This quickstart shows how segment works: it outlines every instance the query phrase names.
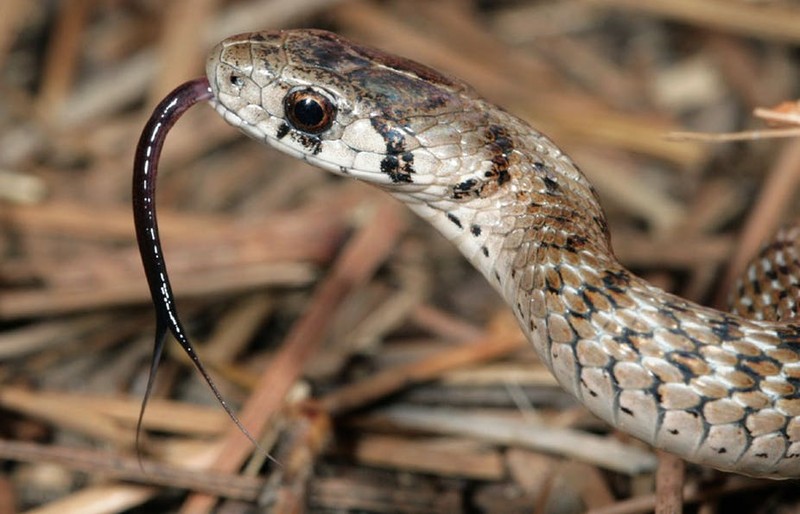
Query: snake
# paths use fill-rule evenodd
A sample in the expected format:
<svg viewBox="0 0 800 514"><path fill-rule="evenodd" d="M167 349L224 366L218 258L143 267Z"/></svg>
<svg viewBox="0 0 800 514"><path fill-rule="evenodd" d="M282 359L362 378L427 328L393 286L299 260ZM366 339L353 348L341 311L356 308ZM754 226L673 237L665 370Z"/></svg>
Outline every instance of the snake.
<svg viewBox="0 0 800 514"><path fill-rule="evenodd" d="M151 376L155 373L166 330L171 330L199 368L230 416L238 421L203 368L177 317L158 235L155 213L155 171L162 138L177 113L198 101L208 101L227 122L254 139L329 172L371 184L398 199L450 240L511 307L524 334L564 390L613 428L694 463L745 475L775 478L800 477L800 325L795 321L799 282L793 271L799 263L798 228L783 230L750 264L738 285L731 312L702 306L660 289L627 270L613 254L608 225L596 191L572 159L530 124L482 98L467 84L420 63L353 42L318 28L243 33L222 41L208 55L205 77L189 82L164 101L142 135L134 175L134 211L140 249L156 309L157 331Z"/></svg>

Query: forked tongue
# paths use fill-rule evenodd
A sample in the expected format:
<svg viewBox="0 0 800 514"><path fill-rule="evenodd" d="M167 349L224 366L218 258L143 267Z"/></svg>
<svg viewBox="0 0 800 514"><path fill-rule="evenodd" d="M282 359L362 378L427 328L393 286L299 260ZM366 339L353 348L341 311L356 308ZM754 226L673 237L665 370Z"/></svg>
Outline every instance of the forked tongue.
<svg viewBox="0 0 800 514"><path fill-rule="evenodd" d="M183 113L197 102L211 100L213 96L207 78L199 78L180 85L160 102L147 122L139 139L134 160L132 202L137 242L156 314L156 327L152 357L147 384L137 423L136 445L139 455L142 421L162 355L167 331L171 332L202 376L225 411L241 431L256 447L261 448L254 438L237 417L225 400L197 354L184 329L177 311L160 242L156 211L156 182L160 155L167 133Z"/></svg>

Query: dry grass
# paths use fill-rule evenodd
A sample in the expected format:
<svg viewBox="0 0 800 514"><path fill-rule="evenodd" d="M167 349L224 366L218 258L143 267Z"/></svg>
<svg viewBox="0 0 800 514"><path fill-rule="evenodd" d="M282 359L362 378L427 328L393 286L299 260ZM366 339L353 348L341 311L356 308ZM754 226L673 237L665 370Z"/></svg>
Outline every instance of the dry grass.
<svg viewBox="0 0 800 514"><path fill-rule="evenodd" d="M662 461L659 498L654 497L657 457L648 447L610 430L562 393L521 337L497 296L445 241L386 197L364 186L334 179L240 137L207 107L195 108L174 130L167 144L158 194L162 234L181 309L193 337L229 399L282 465L265 461L226 418L178 350L171 348L145 421L145 454L140 468L132 446L153 331L152 315L135 245L129 204L132 155L143 121L166 90L201 73L206 50L225 35L251 30L300 26L324 27L463 77L486 96L550 134L580 163L603 197L619 257L651 281L692 299L721 305L722 292L761 242L797 213L800 143L793 139L712 144L667 140L669 131L729 132L760 127L750 111L797 98L800 9L793 3L730 0L652 1L599 0L471 2L466 0L324 1L174 1L164 4L148 0L39 2L4 0L0 9L0 252L0 407L0 513L205 512L296 512L645 512L684 498L706 511L734 506L756 513L793 508L792 485L727 476Z"/></svg>

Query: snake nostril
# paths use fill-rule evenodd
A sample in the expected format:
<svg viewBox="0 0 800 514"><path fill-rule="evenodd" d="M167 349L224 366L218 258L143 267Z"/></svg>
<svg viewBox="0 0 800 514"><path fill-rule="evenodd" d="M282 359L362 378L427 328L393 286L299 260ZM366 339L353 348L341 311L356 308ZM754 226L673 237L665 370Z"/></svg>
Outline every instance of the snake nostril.
<svg viewBox="0 0 800 514"><path fill-rule="evenodd" d="M238 88L242 88L244 85L244 79L241 75L234 73L230 74L228 81L229 80L230 84Z"/></svg>

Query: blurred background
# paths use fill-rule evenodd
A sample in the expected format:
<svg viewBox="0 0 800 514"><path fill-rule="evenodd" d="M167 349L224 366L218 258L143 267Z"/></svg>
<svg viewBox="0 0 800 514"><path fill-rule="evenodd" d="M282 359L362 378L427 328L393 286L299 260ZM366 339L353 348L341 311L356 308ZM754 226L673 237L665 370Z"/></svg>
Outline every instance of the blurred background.
<svg viewBox="0 0 800 514"><path fill-rule="evenodd" d="M646 512L653 507L656 459L651 449L606 427L563 393L521 338L498 296L447 242L385 195L360 184L334 178L244 138L204 105L194 108L179 122L167 141L159 184L161 234L180 309L195 342L225 395L280 466L257 451L241 475L234 474L254 448L228 419L174 341L169 341L137 456L135 428L150 362L154 321L133 232L130 199L133 152L143 124L157 102L176 85L202 74L207 50L226 36L245 31L297 27L322 27L463 78L486 97L548 134L579 163L600 193L620 260L656 284L694 300L723 307L725 291L761 242L797 213L796 186L800 173L800 144L791 138L719 143L670 140L671 131L728 132L768 128L752 111L761 107L784 130L797 123L799 11L797 2L760 0L397 0L393 1L277 0L3 0L0 6L0 290L0 512L440 512L501 513ZM692 512L790 512L797 507L797 491L789 484L744 479L691 467L684 486Z"/></svg>

